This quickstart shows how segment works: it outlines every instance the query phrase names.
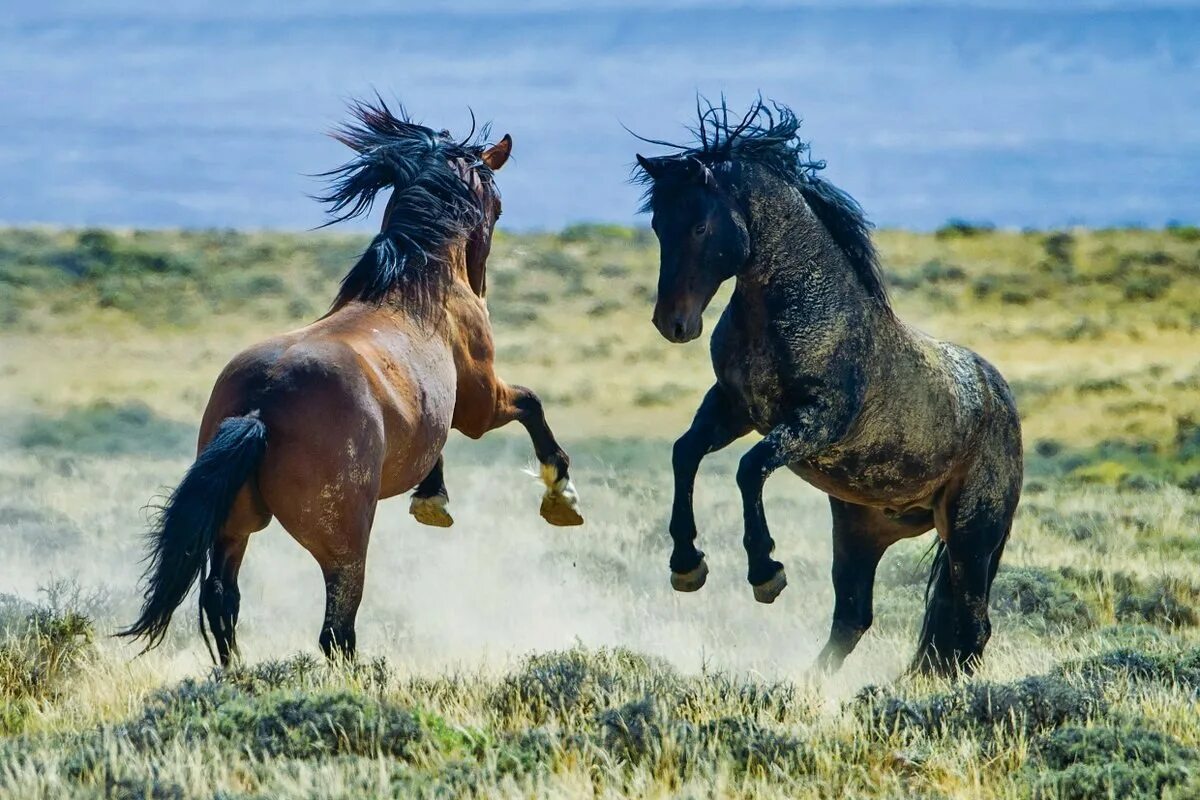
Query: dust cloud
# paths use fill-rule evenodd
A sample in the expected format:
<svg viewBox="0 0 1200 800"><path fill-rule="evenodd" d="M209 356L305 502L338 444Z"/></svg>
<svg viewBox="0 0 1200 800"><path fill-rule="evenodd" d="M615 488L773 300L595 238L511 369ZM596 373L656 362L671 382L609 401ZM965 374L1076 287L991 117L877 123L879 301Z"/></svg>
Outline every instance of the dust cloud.
<svg viewBox="0 0 1200 800"><path fill-rule="evenodd" d="M583 442L570 446L586 524L576 528L553 528L538 516L541 485L523 471L531 464L527 440L505 434L488 448L457 438L448 446L446 473L455 525L448 529L423 527L409 516L406 496L381 502L370 542L364 600L357 620L361 657L382 657L412 672L503 670L527 653L575 646L621 646L665 658L685 671L718 670L750 671L769 677L803 680L827 633L833 600L829 580L829 512L824 496L784 471L769 482L766 503L779 558L788 568L789 586L771 607L755 603L745 579L739 500L731 475L737 452L716 456L702 470L696 493L697 519L711 572L707 586L695 594L676 594L668 585L669 442L633 442L620 470ZM0 591L33 600L53 580L70 579L80 584L87 609L109 631L136 615L147 500L182 477L188 459L44 455L11 449L0 465L0 525L8 555L0 564ZM325 596L317 563L276 523L251 538L241 576L242 604L239 637L244 657L253 661L315 651ZM877 626L846 665L843 689L896 676L913 644L911 619L900 623L878 605L889 601L886 587L877 596ZM163 654L172 671L191 674L208 668L208 657L197 631L194 591L177 612ZM133 656L137 648L115 642L110 645Z"/></svg>

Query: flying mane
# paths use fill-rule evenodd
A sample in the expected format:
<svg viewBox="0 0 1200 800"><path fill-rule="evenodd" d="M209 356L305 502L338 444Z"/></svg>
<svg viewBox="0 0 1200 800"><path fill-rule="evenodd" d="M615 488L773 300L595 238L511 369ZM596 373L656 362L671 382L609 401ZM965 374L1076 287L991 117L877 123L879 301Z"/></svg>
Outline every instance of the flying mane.
<svg viewBox="0 0 1200 800"><path fill-rule="evenodd" d="M800 120L788 107L772 103L770 107L760 98L740 120L731 121L726 103L697 105L698 124L692 131L699 143L684 145L637 136L644 141L676 150L670 161L694 159L715 170L734 163L753 164L763 167L798 188L808 205L846 256L871 298L886 308L890 306L878 257L870 236L872 226L861 207L851 196L817 175L826 166L825 161L811 161L809 144L799 137ZM641 211L651 211L655 196L654 179L639 167L634 179L648 186Z"/></svg>
<svg viewBox="0 0 1200 800"><path fill-rule="evenodd" d="M447 257L448 246L484 221L479 203L453 164L463 161L485 181L491 181L491 171L480 159L488 132L486 125L479 135L457 143L447 131L436 131L411 121L401 106L395 114L378 96L374 103L355 101L349 106L354 121L335 130L331 136L358 153L349 163L318 176L331 180L329 192L314 199L327 204L333 217L326 226L368 213L381 189L392 188L392 196L387 227L381 230L342 281L333 308L355 300L378 303L393 297L424 319L436 314L451 279Z"/></svg>

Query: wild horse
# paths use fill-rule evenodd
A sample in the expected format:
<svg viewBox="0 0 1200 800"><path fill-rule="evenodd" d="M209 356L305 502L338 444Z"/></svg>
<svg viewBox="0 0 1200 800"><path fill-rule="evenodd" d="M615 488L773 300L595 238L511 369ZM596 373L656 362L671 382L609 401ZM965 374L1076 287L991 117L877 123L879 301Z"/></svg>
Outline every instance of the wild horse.
<svg viewBox="0 0 1200 800"><path fill-rule="evenodd" d="M355 618L362 597L368 541L378 500L415 488L410 509L419 522L450 526L441 452L451 427L474 439L515 419L528 429L546 486L540 514L554 525L582 524L567 458L547 424L540 401L530 389L505 384L494 374L494 348L486 301L486 264L501 203L493 177L511 155L511 137L486 146L486 132L462 143L394 113L381 101L351 106L355 121L333 135L358 153L348 164L327 174L333 187L325 198L337 222L369 211L378 192L392 188L380 232L343 280L329 313L311 325L257 344L234 357L217 380L201 424L197 460L166 503L151 534L151 549L142 614L122 635L143 638L151 648L164 637L172 615L198 577L201 633L207 616L223 666L237 655L238 575L250 534L265 528L273 516L319 562L326 584L326 609L319 641L324 653L354 656Z"/></svg>
<svg viewBox="0 0 1200 800"><path fill-rule="evenodd" d="M1020 424L1010 389L995 368L970 350L931 338L900 321L892 311L863 212L852 198L817 175L825 164L808 160L795 115L785 107L767 108L760 99L744 118L731 124L725 104L699 110L698 142L689 146L649 140L678 152L654 158L637 157L662 255L654 322L663 337L678 344L700 336L703 312L724 280L735 279L735 290L711 337L711 355L717 379L673 453L675 492L670 524L672 585L679 591L695 591L704 584L708 569L699 549L691 495L701 458L755 429L764 436L742 458L735 477L742 496L749 581L758 601L771 604L787 584L783 565L774 559L762 498L764 481L784 465L829 496L832 512L835 604L831 634L817 665L836 670L872 623L874 572L884 551L894 542L936 528L939 540L927 591L927 607L913 668L941 672L973 669L990 636L988 599L1023 483Z"/></svg>

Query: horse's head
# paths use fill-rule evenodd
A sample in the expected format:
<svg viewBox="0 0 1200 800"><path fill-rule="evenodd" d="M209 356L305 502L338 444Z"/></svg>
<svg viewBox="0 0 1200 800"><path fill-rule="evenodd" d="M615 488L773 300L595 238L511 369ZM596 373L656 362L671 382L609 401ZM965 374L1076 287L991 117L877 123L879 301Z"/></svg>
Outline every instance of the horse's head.
<svg viewBox="0 0 1200 800"><path fill-rule="evenodd" d="M405 296L403 308L425 320L438 319L447 288L455 281L469 283L471 290L482 298L486 289L486 266L493 230L502 209L493 174L509 159L512 139L506 135L497 145L484 144L486 129L476 137L474 127L466 140L455 140L447 130L438 131L411 121L402 109L394 114L379 97L375 102L358 102L351 104L352 122L333 131L334 137L357 152L356 157L343 166L322 174L331 180L331 191L317 199L329 204L333 219L328 224L367 214L380 191L392 189L379 233L343 281L333 308L352 301L379 303L392 296Z"/></svg>
<svg viewBox="0 0 1200 800"><path fill-rule="evenodd" d="M702 314L721 284L738 273L750 256L750 241L745 216L714 169L694 156L647 158L637 155L638 163L651 183L647 207L652 213L652 226L660 242L660 273L653 322L664 338L677 343L693 340L702 333Z"/></svg>
<svg viewBox="0 0 1200 800"><path fill-rule="evenodd" d="M502 210L500 193L493 179L493 173L501 169L511 155L512 140L510 135L506 134L498 143L482 148L476 164L463 164L463 175L468 187L478 200L481 213L480 223L468 233L465 256L468 280L473 291L481 298L486 295L486 262L490 252L493 232Z"/></svg>

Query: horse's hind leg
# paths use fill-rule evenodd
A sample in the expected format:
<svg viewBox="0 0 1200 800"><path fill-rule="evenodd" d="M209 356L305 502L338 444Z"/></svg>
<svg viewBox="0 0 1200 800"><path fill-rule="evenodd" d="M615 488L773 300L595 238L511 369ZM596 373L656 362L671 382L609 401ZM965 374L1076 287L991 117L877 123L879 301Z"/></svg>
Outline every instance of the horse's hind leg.
<svg viewBox="0 0 1200 800"><path fill-rule="evenodd" d="M832 577L835 593L835 604L830 635L827 643L817 658L816 668L830 672L838 669L873 622L873 590L877 566L885 550L896 541L926 532L933 526L933 513L924 512L891 519L878 509L848 503L830 496L833 525L833 558Z"/></svg>
<svg viewBox="0 0 1200 800"><path fill-rule="evenodd" d="M272 517L262 506L253 489L248 485L242 489L210 554L210 571L200 590L200 605L214 637L221 666L226 667L239 657L236 636L236 629L240 608L240 592L238 586L238 576L250 534L263 529Z"/></svg>
<svg viewBox="0 0 1200 800"><path fill-rule="evenodd" d="M329 512L326 521L325 535L318 541L302 541L318 561L324 577L326 592L326 605L319 642L322 652L331 660L345 659L352 660L356 653L355 621L363 593L367 547L377 500L364 498L361 502L344 503L335 511Z"/></svg>
<svg viewBox="0 0 1200 800"><path fill-rule="evenodd" d="M410 503L410 513L419 523L437 527L450 527L454 521L447 509L448 493L444 478L444 458L439 455L437 462L431 471L418 485L414 491Z"/></svg>
<svg viewBox="0 0 1200 800"><path fill-rule="evenodd" d="M322 566L326 588L326 609L319 644L325 656L331 660L343 659L354 660L356 653L356 642L355 619L362 598L365 575L365 552L364 557Z"/></svg>
<svg viewBox="0 0 1200 800"><path fill-rule="evenodd" d="M928 604L913 669L945 674L974 671L992 634L988 608L989 593L1010 529L1019 491L1019 472L1016 487L997 485L993 472L983 480L966 483L956 496L946 497L935 515L941 540L930 579Z"/></svg>
<svg viewBox="0 0 1200 800"><path fill-rule="evenodd" d="M357 465L346 465L332 457L322 460L313 459L303 451L275 452L273 464L275 468L264 473L264 496L282 525L314 558L322 570L326 591L326 606L319 639L321 649L329 659L353 658L356 648L355 619L362 596L367 548L378 498L379 466L364 466L379 463L375 445L368 440L360 443L357 449L363 460Z"/></svg>

